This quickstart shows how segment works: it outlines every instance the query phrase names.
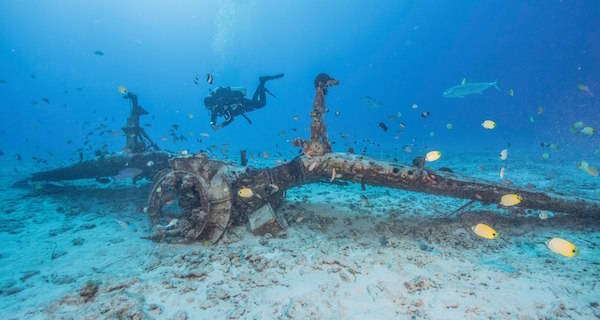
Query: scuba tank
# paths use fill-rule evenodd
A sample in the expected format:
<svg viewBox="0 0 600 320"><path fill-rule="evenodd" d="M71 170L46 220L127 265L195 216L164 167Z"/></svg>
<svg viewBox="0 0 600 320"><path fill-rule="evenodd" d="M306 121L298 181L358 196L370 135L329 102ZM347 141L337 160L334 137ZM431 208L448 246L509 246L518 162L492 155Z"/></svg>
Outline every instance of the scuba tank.
<svg viewBox="0 0 600 320"><path fill-rule="evenodd" d="M210 90L210 95L213 97L222 98L220 97L240 98L245 96L246 94L246 89L243 87L218 87Z"/></svg>
<svg viewBox="0 0 600 320"><path fill-rule="evenodd" d="M210 95L204 99L204 103L207 109L211 109L217 107L225 105L239 104L243 102L243 98L245 97L246 93L246 89L242 87L217 87L217 88L210 90Z"/></svg>

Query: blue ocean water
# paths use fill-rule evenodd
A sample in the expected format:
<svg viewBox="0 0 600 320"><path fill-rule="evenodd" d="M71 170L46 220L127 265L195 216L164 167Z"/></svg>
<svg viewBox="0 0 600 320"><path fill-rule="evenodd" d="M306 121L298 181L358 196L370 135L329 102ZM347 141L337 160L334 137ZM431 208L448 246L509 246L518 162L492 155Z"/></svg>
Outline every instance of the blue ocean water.
<svg viewBox="0 0 600 320"><path fill-rule="evenodd" d="M67 1L58 3L2 3L1 31L2 97L3 162L18 152L29 157L51 152L61 161L83 143L87 128L82 124L103 122L118 131L129 108L116 89L120 84L139 95L140 103L156 118L147 130L156 141L165 134L172 123L180 124L182 132L210 132L207 112L202 103L210 88L219 85L244 86L251 95L260 75L283 72L286 77L267 86L278 98L268 100L268 107L251 114L254 126L240 120L210 137L215 143L250 144L260 151L273 149L275 143L292 151L279 135L285 129L287 138L294 138L291 127L305 128L313 94L312 80L319 72L327 72L342 83L329 94L328 107L340 112L340 117L329 116L329 133L335 141L343 131L359 139L372 139L388 152L413 141L419 146L476 151L510 145L539 151L540 142L557 143L582 157L590 157L598 146L598 136L571 135L569 129L577 120L598 128L597 100L576 88L580 82L596 92L598 68L598 2L554 1L542 4L468 1L442 4L425 1L390 1L371 6L358 1L341 5L337 2L314 3L272 2L184 2L169 6L156 2L117 2L85 3ZM461 82L464 77L469 81L497 81L502 91L493 90L463 99L443 99L442 91ZM385 105L374 111L361 102L361 96L371 96ZM485 132L479 124L488 117L499 125L493 132ZM407 128L398 132L398 125L387 118L400 112ZM107 143L112 150L121 147L121 139L97 139L96 144ZM168 148L203 148L191 140ZM384 120L392 130L385 134L376 124ZM215 75L212 86L203 81L206 72ZM192 82L196 73L202 77L198 86ZM427 120L420 117L421 111L431 112ZM294 113L303 116L297 123L292 118ZM537 115L538 106L543 107L543 115ZM445 129L448 122L453 124L453 130ZM506 94L512 87L515 97ZM409 108L416 102L418 110ZM39 100L48 97L49 104ZM103 56L93 54L99 49Z"/></svg>
<svg viewBox="0 0 600 320"><path fill-rule="evenodd" d="M578 120L595 130L600 128L600 1L377 1L178 1L174 3L155 1L4 1L0 3L0 163L6 199L12 199L10 184L34 172L76 163L82 148L84 159L94 159L96 150L121 151L125 143L120 131L129 112L129 103L118 90L121 85L137 95L140 103L150 114L141 118L146 131L164 150L195 153L226 144L231 145L229 154L215 153L217 158L238 161L238 150L246 149L257 158L256 166L275 165L275 160L291 160L299 151L289 142L296 138L307 138L314 93L313 79L323 71L341 82L327 93L327 131L336 152L345 152L351 147L372 157L406 163L430 150L441 150L442 158L433 167L451 166L476 177L498 180L499 152L508 147L511 178L517 185L535 184L549 190L600 200L600 178L577 168L584 159L591 166L600 167L600 134L585 134L572 128ZM253 124L240 117L221 130L211 129L209 113L202 103L210 90L220 86L245 87L250 96L259 83L258 76L285 73L283 78L267 82L266 87L277 97L267 96L267 106L247 114ZM482 93L458 98L442 97L444 91L463 82L497 82L499 89L491 87ZM594 255L586 262L598 262L598 229L587 243ZM173 141L168 132L175 123L186 141ZM513 272L517 268L503 260L496 269ZM492 131L482 127L483 120L493 120L496 125ZM590 304L599 299L597 293L584 294ZM484 261L483 266L502 260L494 256ZM584 315L600 315L597 305ZM23 210L29 205L26 200L17 200ZM211 85L205 80L208 73L215 79ZM265 151L271 156L258 163ZM389 128L386 132L378 125L382 122ZM41 302L30 309L47 305Z"/></svg>

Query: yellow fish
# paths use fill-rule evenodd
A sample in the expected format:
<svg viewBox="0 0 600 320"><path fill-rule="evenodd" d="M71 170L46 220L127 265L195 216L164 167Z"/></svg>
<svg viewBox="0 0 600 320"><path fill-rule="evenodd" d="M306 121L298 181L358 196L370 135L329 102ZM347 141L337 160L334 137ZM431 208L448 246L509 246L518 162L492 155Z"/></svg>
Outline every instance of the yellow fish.
<svg viewBox="0 0 600 320"><path fill-rule="evenodd" d="M501 197L500 204L504 206L513 206L518 204L521 202L521 198L520 195L516 194L506 194Z"/></svg>
<svg viewBox="0 0 600 320"><path fill-rule="evenodd" d="M125 86L121 85L118 88L118 92L124 95L127 94L127 88Z"/></svg>
<svg viewBox="0 0 600 320"><path fill-rule="evenodd" d="M599 172L597 168L589 165L587 162L587 161L582 160L579 165L578 168L581 170L586 172L592 176L596 177L599 176Z"/></svg>
<svg viewBox="0 0 600 320"><path fill-rule="evenodd" d="M509 91L509 95L512 97L514 97L514 90L511 88Z"/></svg>
<svg viewBox="0 0 600 320"><path fill-rule="evenodd" d="M451 129L453 129L453 124L451 123L447 123L446 126L446 128L450 130Z"/></svg>
<svg viewBox="0 0 600 320"><path fill-rule="evenodd" d="M252 189L247 187L242 187L244 188L239 189L238 194L239 197L244 198L250 198L254 196L253 190Z"/></svg>
<svg viewBox="0 0 600 320"><path fill-rule="evenodd" d="M566 240L559 238L553 238L545 243L549 249L555 253L568 257L573 257L579 255L579 249L572 243Z"/></svg>
<svg viewBox="0 0 600 320"><path fill-rule="evenodd" d="M594 95L591 91L588 86L581 83L580 82L577 86L580 91L588 94L593 97Z"/></svg>
<svg viewBox="0 0 600 320"><path fill-rule="evenodd" d="M483 128L488 129L494 129L496 127L496 123L494 121L490 120L486 120L481 124Z"/></svg>
<svg viewBox="0 0 600 320"><path fill-rule="evenodd" d="M579 130L583 128L584 126L584 122L580 121L573 123L573 128L577 130Z"/></svg>
<svg viewBox="0 0 600 320"><path fill-rule="evenodd" d="M582 128L580 132L585 135L590 136L592 136L594 133L595 129L592 127L587 126L587 127Z"/></svg>
<svg viewBox="0 0 600 320"><path fill-rule="evenodd" d="M476 225L471 227L472 231L477 235L483 238L488 239L494 239L498 237L498 233L491 227L486 224L480 223Z"/></svg>
<svg viewBox="0 0 600 320"><path fill-rule="evenodd" d="M412 105L411 108L413 109L417 109L418 107L418 106L416 103Z"/></svg>
<svg viewBox="0 0 600 320"><path fill-rule="evenodd" d="M441 152L439 151L431 151L426 154L425 159L428 162L432 162L438 160L441 156Z"/></svg>
<svg viewBox="0 0 600 320"><path fill-rule="evenodd" d="M541 115L543 112L543 107L541 106L539 106L537 110L538 115Z"/></svg>
<svg viewBox="0 0 600 320"><path fill-rule="evenodd" d="M597 168L592 166L591 166L585 171L588 171L586 172L592 176L597 177L599 176L599 172Z"/></svg>
<svg viewBox="0 0 600 320"><path fill-rule="evenodd" d="M586 170L589 168L589 163L588 165L587 161L583 160L579 162L578 168L585 171Z"/></svg>

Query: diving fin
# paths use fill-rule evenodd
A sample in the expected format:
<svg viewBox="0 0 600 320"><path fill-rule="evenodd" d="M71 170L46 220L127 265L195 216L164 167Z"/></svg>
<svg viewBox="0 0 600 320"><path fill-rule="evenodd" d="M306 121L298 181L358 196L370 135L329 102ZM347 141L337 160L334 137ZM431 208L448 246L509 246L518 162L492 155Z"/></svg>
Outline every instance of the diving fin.
<svg viewBox="0 0 600 320"><path fill-rule="evenodd" d="M265 93L266 93L273 97L274 98L278 99L277 98L277 96L276 96L265 87L265 89L264 87Z"/></svg>
<svg viewBox="0 0 600 320"><path fill-rule="evenodd" d="M263 83L270 80L278 79L283 77L285 75L283 73L279 74L270 76L263 76L259 77L259 81Z"/></svg>

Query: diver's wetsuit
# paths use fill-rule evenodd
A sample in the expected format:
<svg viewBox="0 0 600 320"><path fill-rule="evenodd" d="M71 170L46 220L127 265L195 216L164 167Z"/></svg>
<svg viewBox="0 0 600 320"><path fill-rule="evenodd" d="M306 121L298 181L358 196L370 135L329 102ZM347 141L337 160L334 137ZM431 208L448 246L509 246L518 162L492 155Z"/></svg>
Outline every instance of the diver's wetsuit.
<svg viewBox="0 0 600 320"><path fill-rule="evenodd" d="M251 100L246 98L244 92L238 90L234 90L230 87L220 87L211 92L211 95L204 99L205 107L210 111L211 115L210 124L214 127L224 127L230 124L236 116L241 115L251 123L250 119L244 114L266 106L266 93L272 94L265 87L266 81L281 78L285 74L279 74L272 76L264 76L259 78L259 84L256 89ZM217 126L216 122L218 117L224 117L224 122Z"/></svg>

